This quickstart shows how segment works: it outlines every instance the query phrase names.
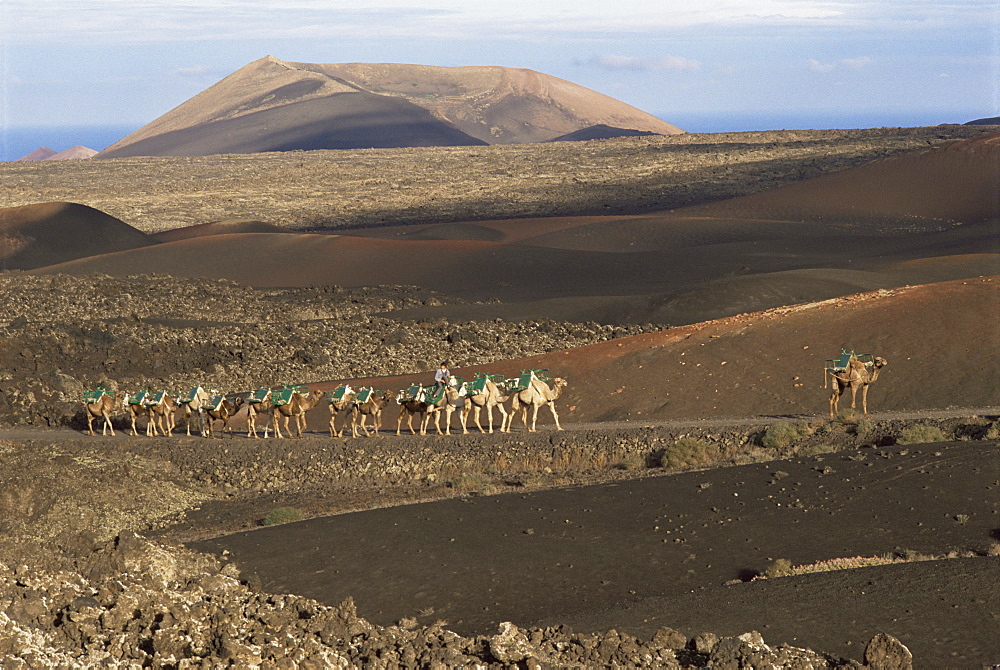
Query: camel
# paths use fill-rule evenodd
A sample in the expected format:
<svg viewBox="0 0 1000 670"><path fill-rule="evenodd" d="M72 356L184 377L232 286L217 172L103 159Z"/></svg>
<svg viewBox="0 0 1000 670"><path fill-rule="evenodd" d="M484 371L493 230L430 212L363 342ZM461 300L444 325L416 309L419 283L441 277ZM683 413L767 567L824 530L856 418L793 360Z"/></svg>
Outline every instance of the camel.
<svg viewBox="0 0 1000 670"><path fill-rule="evenodd" d="M84 402L87 415L88 427L88 434L94 436L93 419L103 417L104 421L102 429L102 436L107 434L110 429L111 436L115 436L115 432L111 423L110 415L114 408L114 395L106 393L102 387L96 392L85 393L85 400Z"/></svg>
<svg viewBox="0 0 1000 670"><path fill-rule="evenodd" d="M348 414L353 415L354 406L357 395L355 391L349 386L346 385L337 389L328 399L328 406L330 414L329 428L331 437L341 437L344 429L346 427ZM336 418L341 415L345 415L341 425L340 431L336 431ZM352 421L352 434L354 438L358 436L356 428Z"/></svg>
<svg viewBox="0 0 1000 670"><path fill-rule="evenodd" d="M373 432L377 435L381 427L382 408L394 399L393 391L383 391L379 396L379 392L373 390L365 402L354 404L351 416L352 432L357 437L356 423L360 417L360 427L367 438L373 434L366 424L367 417L372 416Z"/></svg>
<svg viewBox="0 0 1000 670"><path fill-rule="evenodd" d="M227 398L223 398L217 409L213 409L208 404L203 408L205 432L202 434L206 437L215 437L214 428L215 421L221 420L223 423L222 428L223 436L228 428L231 438L233 435L233 429L229 422L231 418L238 412L244 401L242 397L236 397L232 402Z"/></svg>
<svg viewBox="0 0 1000 670"><path fill-rule="evenodd" d="M283 438L278 423L279 415L284 421L285 431L291 435L289 428L289 421L291 417L296 417L296 437L302 437L302 433L306 423L305 413L318 405L324 399L324 391L316 389L306 394L299 392L292 393L288 403L280 405L272 405L271 411L272 415L271 423L276 437Z"/></svg>
<svg viewBox="0 0 1000 670"><path fill-rule="evenodd" d="M174 416L174 413L177 406L173 398L166 393L163 393L158 402L151 402L147 403L147 409L149 421L147 428L147 436L149 433L149 426L153 426L153 434L159 433L165 436L172 435L172 431L176 424Z"/></svg>
<svg viewBox="0 0 1000 670"><path fill-rule="evenodd" d="M864 416L868 416L867 403L867 393L870 384L877 380L881 368L888 364L884 358L875 357L870 367L861 361L852 353L844 371L827 369L834 380L833 389L829 400L830 418L835 418L838 410L839 399L848 387L851 391L851 409L856 409L856 396L859 386L862 392L862 407Z"/></svg>
<svg viewBox="0 0 1000 670"><path fill-rule="evenodd" d="M433 416L437 435L450 434L451 418L454 412L459 411L461 416L461 407L465 397L464 388L456 388L456 382L453 376L449 385L445 387L442 397L436 402L428 403L422 421L421 434L426 435L430 420ZM440 416L443 411L445 415L445 427L443 432L440 426Z"/></svg>
<svg viewBox="0 0 1000 670"><path fill-rule="evenodd" d="M131 435L138 436L139 434L136 428L136 419L141 416L147 417L147 436L151 435L155 435L156 428L150 415L150 407L144 403L149 392L142 391L136 394L126 394L123 398L123 406L129 413L131 424Z"/></svg>
<svg viewBox="0 0 1000 670"><path fill-rule="evenodd" d="M247 398L248 418L248 437L252 436L258 438L256 422L257 416L270 413L272 408L271 393L268 389L262 389ZM264 438L268 438L269 426L264 426Z"/></svg>
<svg viewBox="0 0 1000 670"><path fill-rule="evenodd" d="M397 424L397 436L401 434L401 426L405 415L408 427L412 435L418 434L413 427L412 422L414 415L420 415L420 425L423 425L424 419L429 405L426 401L426 392L421 386L415 393L405 390L400 391L396 397L396 401L400 406ZM415 389L411 387L411 391Z"/></svg>
<svg viewBox="0 0 1000 670"><path fill-rule="evenodd" d="M463 434L468 434L468 416L472 414L475 424L481 433L486 433L480 422L481 409L485 408L487 412L489 433L493 434L493 407L498 408L502 416L499 432L509 432L508 417L504 404L512 396L508 392L505 396L499 386L491 380L487 380L482 391L474 394L470 393L466 395L466 402L462 412L462 422Z"/></svg>
<svg viewBox="0 0 1000 670"><path fill-rule="evenodd" d="M205 433L203 409L205 405L211 398L211 394L200 386L195 386L187 395L179 397L176 402L178 410L181 414L186 426L186 436L191 437L191 420L194 415L198 414L200 426L199 430L201 435Z"/></svg>
<svg viewBox="0 0 1000 670"><path fill-rule="evenodd" d="M515 414L520 411L525 428L530 432L535 432L539 407L547 406L551 412L555 422L557 430L562 430L556 410L554 401L558 399L568 382L561 378L555 378L550 386L532 374L527 388L513 393L512 409L507 422L508 433ZM531 426L528 427L527 415L528 407L533 409Z"/></svg>

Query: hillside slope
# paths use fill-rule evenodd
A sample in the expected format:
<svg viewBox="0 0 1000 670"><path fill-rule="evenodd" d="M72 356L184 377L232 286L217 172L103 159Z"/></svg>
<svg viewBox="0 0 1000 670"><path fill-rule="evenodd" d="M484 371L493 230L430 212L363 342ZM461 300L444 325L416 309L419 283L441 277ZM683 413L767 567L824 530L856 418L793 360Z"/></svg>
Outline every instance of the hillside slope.
<svg viewBox="0 0 1000 670"><path fill-rule="evenodd" d="M244 67L101 152L100 158L135 156L184 156L297 150L472 145L545 141L598 124L668 135L681 132L678 128L617 100L563 80L529 70L494 67L462 67L452 68L396 64L319 64L286 62L267 56Z"/></svg>

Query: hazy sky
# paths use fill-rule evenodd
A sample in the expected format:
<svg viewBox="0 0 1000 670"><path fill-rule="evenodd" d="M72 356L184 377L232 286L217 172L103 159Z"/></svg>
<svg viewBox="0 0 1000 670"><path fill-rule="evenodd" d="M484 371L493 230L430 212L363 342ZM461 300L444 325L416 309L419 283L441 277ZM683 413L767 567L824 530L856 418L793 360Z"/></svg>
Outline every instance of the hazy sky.
<svg viewBox="0 0 1000 670"><path fill-rule="evenodd" d="M447 66L494 65L529 68L572 81L625 101L688 130L905 126L967 121L1000 114L1000 0L377 0L370 2L327 0L0 0L0 125L7 127L27 125L145 124L249 62L269 54L284 60L307 62L400 62Z"/></svg>

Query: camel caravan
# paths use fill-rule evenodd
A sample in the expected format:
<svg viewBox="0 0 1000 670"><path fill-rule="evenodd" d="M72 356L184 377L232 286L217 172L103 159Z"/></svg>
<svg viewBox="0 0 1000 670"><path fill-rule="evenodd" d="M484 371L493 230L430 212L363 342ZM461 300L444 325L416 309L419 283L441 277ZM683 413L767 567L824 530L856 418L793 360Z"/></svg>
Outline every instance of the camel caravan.
<svg viewBox="0 0 1000 670"><path fill-rule="evenodd" d="M515 378L478 372L470 382L451 375L427 386L417 384L397 392L344 385L326 393L301 386L283 386L277 389L262 388L248 395L223 394L197 386L182 395L144 391L124 395L121 405L130 421L131 435L138 436L137 419L146 418L146 436L171 435L182 418L189 437L193 421L202 437L215 437L217 424L232 436L231 419L246 406L247 437L269 437L302 437L306 426L306 413L325 403L329 409L329 436L342 438L349 424L351 437L376 435L382 430L382 414L393 402L399 407L395 435L402 435L404 420L410 435L429 435L432 420L437 435L450 434L455 416L463 434L469 434L469 417L480 433L509 432L518 413L526 431L536 432L539 409L547 406L557 430L562 430L556 404L567 384L566 379L549 377L546 369L524 370ZM851 409L855 409L859 389L863 414L868 417L867 396L870 385L876 381L887 361L882 357L842 350L841 357L824 362L824 388L830 388L829 417L836 418L840 398L849 388L851 395ZM102 387L83 393L89 435L95 435L94 420L103 421L102 435L115 434L110 417L117 407L113 394ZM486 428L481 423L485 409Z"/></svg>
<svg viewBox="0 0 1000 670"><path fill-rule="evenodd" d="M547 406L558 430L562 430L555 404L567 383L563 378L550 378L545 369L522 371L519 376L509 379L497 374L477 373L472 381L449 375L446 382L425 386L417 384L397 392L344 385L326 393L301 386L283 386L277 389L263 388L247 395L223 394L216 390L197 386L183 394L143 391L123 394L120 406L130 423L130 434L138 437L137 419L146 419L146 436L171 436L182 419L187 437L192 435L192 422L202 437L215 437L217 425L223 433L233 434L231 419L246 406L247 437L270 437L302 437L306 424L306 413L325 403L329 410L329 432L331 437L343 437L349 423L351 437L378 435L381 429L383 411L392 404L399 405L396 435L401 435L404 418L411 434L428 435L431 420L438 435L450 434L454 418L458 418L462 433L468 435L470 415L479 433L508 432L518 412L526 431L535 432L540 408ZM93 420L103 420L102 435L115 435L110 416L118 408L114 396L103 387L83 393L89 434L95 435ZM487 424L485 429L481 421L484 408ZM495 428L494 411L498 413L499 421Z"/></svg>

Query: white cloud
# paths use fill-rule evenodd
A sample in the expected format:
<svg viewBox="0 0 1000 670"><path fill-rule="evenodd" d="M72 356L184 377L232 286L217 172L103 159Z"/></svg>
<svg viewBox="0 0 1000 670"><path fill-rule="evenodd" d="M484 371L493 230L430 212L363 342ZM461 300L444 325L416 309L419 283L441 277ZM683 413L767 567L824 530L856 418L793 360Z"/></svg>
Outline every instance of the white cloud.
<svg viewBox="0 0 1000 670"><path fill-rule="evenodd" d="M836 64L832 63L823 63L815 59L809 58L809 67L811 71L822 73L830 72L836 68Z"/></svg>
<svg viewBox="0 0 1000 670"><path fill-rule="evenodd" d="M861 57L841 59L834 62L825 63L811 57L808 61L810 70L819 73L827 73L839 69L847 69L858 70L867 66L873 62L871 58L866 56Z"/></svg>
<svg viewBox="0 0 1000 670"><path fill-rule="evenodd" d="M956 15L964 21L995 19L995 0L960 0L958 5L938 0L801 0L643 0L502 0L382 0L374 2L351 0L128 0L1 0L0 5L0 39L22 42L98 39L127 42L223 39L328 36L345 30L366 35L406 35L414 38L435 36L496 38L509 35L582 34L645 34L694 26L727 25L787 26L866 25L885 29L903 24L953 21Z"/></svg>
<svg viewBox="0 0 1000 670"><path fill-rule="evenodd" d="M585 61L578 62L577 65L588 65L610 70L655 71L668 70L677 71L698 69L701 64L697 61L678 56L642 57L637 57L609 54L604 54Z"/></svg>

